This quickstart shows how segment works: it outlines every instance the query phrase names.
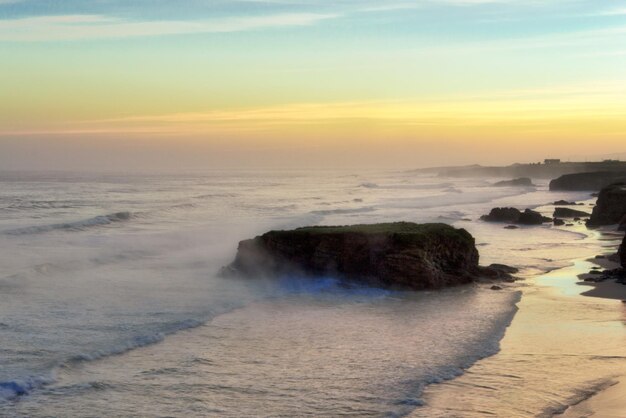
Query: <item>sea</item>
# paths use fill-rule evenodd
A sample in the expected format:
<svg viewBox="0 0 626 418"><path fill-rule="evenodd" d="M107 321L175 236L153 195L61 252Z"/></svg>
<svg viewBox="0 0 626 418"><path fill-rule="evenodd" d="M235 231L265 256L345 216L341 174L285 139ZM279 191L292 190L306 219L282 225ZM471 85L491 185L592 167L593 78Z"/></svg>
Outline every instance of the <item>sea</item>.
<svg viewBox="0 0 626 418"><path fill-rule="evenodd" d="M560 228L549 225L510 229L478 219L496 205L534 208L550 216L554 200L576 200L589 212L594 202L588 192L549 192L547 180L534 179L535 187L495 187L493 178L451 178L411 171L281 171L211 170L169 173L0 172L0 417L365 417L551 417L612 384L617 375L626 374L626 310L620 301L580 296L587 288L577 283L576 275L593 267L586 258L613 251L616 241L577 222ZM359 224L396 221L440 222L466 229L475 236L482 264L499 263L519 267L521 280L496 292L484 283L436 291L412 292L342 286L336 278L264 280L221 278L218 271L235 257L238 242L272 229L289 229L302 226Z"/></svg>

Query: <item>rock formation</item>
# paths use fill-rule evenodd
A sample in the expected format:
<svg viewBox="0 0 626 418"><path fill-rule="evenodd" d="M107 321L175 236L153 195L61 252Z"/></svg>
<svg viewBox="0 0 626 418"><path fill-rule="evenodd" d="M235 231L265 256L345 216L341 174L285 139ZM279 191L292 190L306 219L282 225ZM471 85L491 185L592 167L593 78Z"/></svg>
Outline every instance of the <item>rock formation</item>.
<svg viewBox="0 0 626 418"><path fill-rule="evenodd" d="M479 256L473 236L463 229L457 229L445 224L419 224L401 222L395 223L366 225L306 227L288 231L271 231L253 239L240 242L237 255L232 264L222 270L222 274L249 277L293 277L330 276L348 281L389 288L412 289L429 289L469 283L481 277L510 278L510 274L501 269L478 267Z"/></svg>
<svg viewBox="0 0 626 418"><path fill-rule="evenodd" d="M539 225L545 222L551 222L552 218L544 217L538 212L528 209L523 212L515 208L493 208L488 215L483 215L481 219L488 222L503 222L514 223L524 225Z"/></svg>
<svg viewBox="0 0 626 418"><path fill-rule="evenodd" d="M593 191L597 191L613 183L624 181L626 181L626 172L622 171L608 171L604 172L588 172L572 174L567 174L551 181L549 187L551 191L584 191L588 190Z"/></svg>
<svg viewBox="0 0 626 418"><path fill-rule="evenodd" d="M483 215L480 219L485 221L492 222L506 222L513 223L517 222L521 214L521 213L518 209L509 207L504 207L500 208L493 208L488 215Z"/></svg>
<svg viewBox="0 0 626 418"><path fill-rule="evenodd" d="M534 185L531 179L527 177L521 177L523 178L519 178L510 180L501 181L494 183L494 186L499 187L533 187Z"/></svg>
<svg viewBox="0 0 626 418"><path fill-rule="evenodd" d="M626 214L626 183L620 183L611 185L602 189L598 197L596 205L593 210L591 217L588 222L587 225L591 227L596 227L606 225L618 224Z"/></svg>
<svg viewBox="0 0 626 418"><path fill-rule="evenodd" d="M589 217L590 215L589 213L582 211L572 209L568 208L556 207L553 215L554 217L563 218Z"/></svg>
<svg viewBox="0 0 626 418"><path fill-rule="evenodd" d="M518 224L527 225L540 225L545 222L551 222L552 220L551 218L545 217L538 212L528 209L521 213L519 218L517 222Z"/></svg>

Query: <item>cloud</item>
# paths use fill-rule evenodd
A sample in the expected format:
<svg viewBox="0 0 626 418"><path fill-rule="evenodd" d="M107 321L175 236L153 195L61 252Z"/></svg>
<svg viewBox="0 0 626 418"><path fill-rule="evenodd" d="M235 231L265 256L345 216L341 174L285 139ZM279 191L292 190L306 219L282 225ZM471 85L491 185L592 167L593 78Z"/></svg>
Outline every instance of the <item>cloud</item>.
<svg viewBox="0 0 626 418"><path fill-rule="evenodd" d="M340 17L336 14L306 13L285 13L261 16L231 17L216 19L181 21L132 21L100 15L72 15L29 17L25 18L0 20L0 41L58 41L136 37L202 33L216 33L239 32L270 28L276 28L312 25L320 21Z"/></svg>

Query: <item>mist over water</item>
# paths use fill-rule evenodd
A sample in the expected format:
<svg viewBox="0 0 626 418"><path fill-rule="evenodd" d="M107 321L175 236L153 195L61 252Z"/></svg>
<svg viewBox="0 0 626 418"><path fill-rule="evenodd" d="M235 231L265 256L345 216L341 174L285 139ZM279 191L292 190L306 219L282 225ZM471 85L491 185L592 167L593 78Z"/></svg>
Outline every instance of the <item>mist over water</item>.
<svg viewBox="0 0 626 418"><path fill-rule="evenodd" d="M573 257L596 251L596 244L582 242L583 235L546 226L534 228L530 234L476 221L493 206L536 207L560 199L575 200L589 197L584 193L547 193L546 183L529 189L491 187L491 179L450 179L395 172L356 174L332 172L268 172L218 171L175 175L110 175L82 173L0 173L0 340L0 414L33 416L97 414L106 409L113 416L170 414L185 416L321 415L337 412L350 415L403 415L423 405L421 394L427 384L453 378L479 359L497 353L501 339L516 310L519 291L492 292L479 286L420 293L341 287L332 277L311 281L243 281L218 278L217 271L234 257L238 241L274 228L284 229L307 225L369 223L387 221L444 222L468 229L477 239L483 264L498 262L521 267L526 274L567 266Z"/></svg>

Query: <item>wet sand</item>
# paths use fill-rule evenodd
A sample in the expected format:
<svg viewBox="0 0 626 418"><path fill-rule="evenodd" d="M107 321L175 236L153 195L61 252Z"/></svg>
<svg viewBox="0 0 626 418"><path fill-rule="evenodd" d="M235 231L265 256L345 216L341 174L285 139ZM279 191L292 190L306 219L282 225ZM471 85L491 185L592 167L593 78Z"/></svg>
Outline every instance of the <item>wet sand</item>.
<svg viewBox="0 0 626 418"><path fill-rule="evenodd" d="M617 382L606 389L600 392L596 395L571 407L563 413L560 417L567 418L580 418L585 417L608 418L623 418L626 414L626 377L622 376Z"/></svg>
<svg viewBox="0 0 626 418"><path fill-rule="evenodd" d="M626 359L624 355L626 306L615 300L585 297L580 294L584 288L578 284L577 275L590 270L593 265L585 259L576 261L573 266L548 273L519 284L524 293L518 312L501 343L501 352L477 363L456 379L427 387L424 393L425 406L416 410L412 417L442 417L475 418L489 416L506 416L511 418L542 417L559 417L567 411L569 417L612 417L611 411L623 407L610 399L624 397L621 385L605 393L606 389L626 375ZM574 405L582 409L583 405L597 415L575 415Z"/></svg>
<svg viewBox="0 0 626 418"><path fill-rule="evenodd" d="M585 296L621 300L626 300L626 285L618 283L613 279L609 279L601 282L580 282L579 284L592 287L592 289L584 292L581 295ZM619 267L619 264L606 258L599 258L601 259L594 258L587 260L603 269L611 270ZM579 275L579 279L583 280L587 278L591 278L595 275L587 273Z"/></svg>

